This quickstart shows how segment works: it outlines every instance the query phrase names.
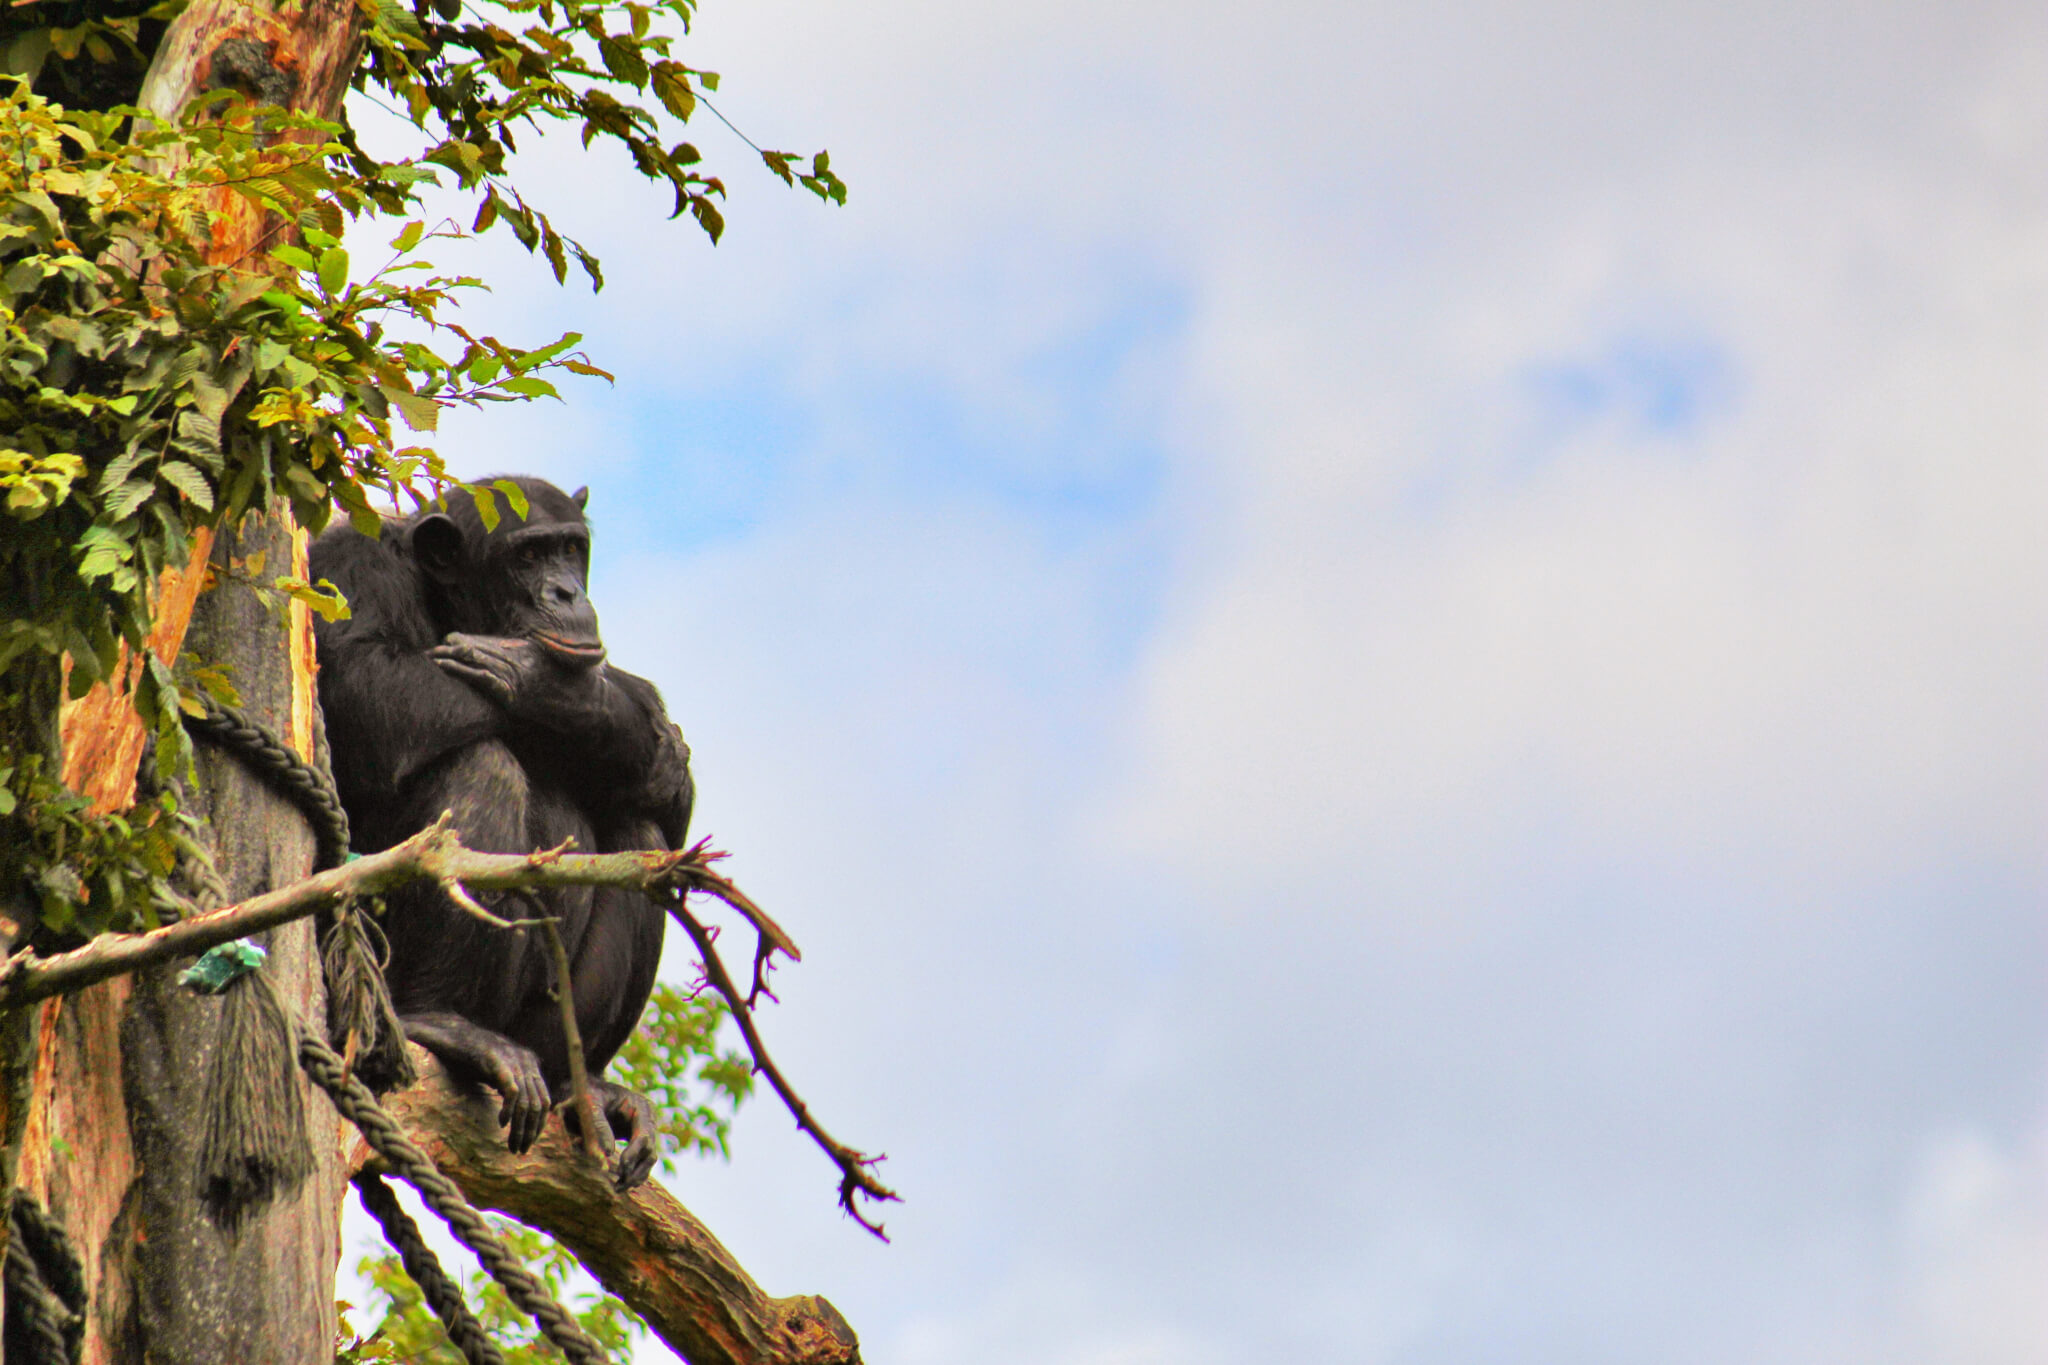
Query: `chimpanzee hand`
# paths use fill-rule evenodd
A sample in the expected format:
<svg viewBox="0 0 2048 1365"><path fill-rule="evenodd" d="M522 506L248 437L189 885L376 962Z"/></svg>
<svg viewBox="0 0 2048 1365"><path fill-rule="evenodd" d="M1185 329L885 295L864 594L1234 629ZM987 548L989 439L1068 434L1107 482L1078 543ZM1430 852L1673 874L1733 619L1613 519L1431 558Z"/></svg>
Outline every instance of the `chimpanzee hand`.
<svg viewBox="0 0 2048 1365"><path fill-rule="evenodd" d="M537 1055L529 1048L450 1012L436 1011L404 1015L402 1021L407 1037L430 1050L445 1063L482 1082L500 1095L502 1103L498 1121L507 1128L507 1149L516 1154L528 1150L539 1136L552 1103Z"/></svg>
<svg viewBox="0 0 2048 1365"><path fill-rule="evenodd" d="M615 1137L624 1139L627 1145L619 1157L615 1175L616 1187L622 1191L634 1188L648 1179L657 1159L655 1116L650 1100L639 1093L608 1081L592 1080L592 1091Z"/></svg>
<svg viewBox="0 0 2048 1365"><path fill-rule="evenodd" d="M475 688L516 718L559 731L573 731L598 721L604 715L604 680L601 669L567 665L553 652L534 640L451 633L428 654L443 671Z"/></svg>

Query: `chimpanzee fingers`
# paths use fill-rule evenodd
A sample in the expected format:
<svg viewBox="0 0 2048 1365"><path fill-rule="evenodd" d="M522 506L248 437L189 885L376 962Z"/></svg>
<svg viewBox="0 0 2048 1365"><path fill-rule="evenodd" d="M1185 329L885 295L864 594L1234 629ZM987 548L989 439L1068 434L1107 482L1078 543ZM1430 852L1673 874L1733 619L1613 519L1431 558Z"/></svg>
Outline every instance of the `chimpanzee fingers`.
<svg viewBox="0 0 2048 1365"><path fill-rule="evenodd" d="M615 1137L625 1140L627 1145L619 1157L615 1170L615 1183L620 1190L630 1189L644 1182L651 1173L658 1156L656 1140L656 1117L651 1103L643 1094L609 1082L600 1082L604 1116Z"/></svg>
<svg viewBox="0 0 2048 1365"><path fill-rule="evenodd" d="M434 663L444 672L483 692L501 705L509 705L514 694L511 683L501 670L491 666L495 661L460 646L439 646L428 652Z"/></svg>
<svg viewBox="0 0 2048 1365"><path fill-rule="evenodd" d="M508 1135L508 1149L515 1153L525 1152L538 1140L552 1107L552 1099L547 1086L537 1069L523 1078L520 1110L514 1133Z"/></svg>

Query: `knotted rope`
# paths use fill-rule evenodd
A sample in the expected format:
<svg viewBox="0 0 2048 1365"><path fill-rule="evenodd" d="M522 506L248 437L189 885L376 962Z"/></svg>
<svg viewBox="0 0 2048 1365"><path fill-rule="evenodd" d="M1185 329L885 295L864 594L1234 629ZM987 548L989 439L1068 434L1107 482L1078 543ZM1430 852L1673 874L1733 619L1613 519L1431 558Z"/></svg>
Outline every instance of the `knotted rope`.
<svg viewBox="0 0 2048 1365"><path fill-rule="evenodd" d="M394 1171L406 1178L550 1341L575 1365L609 1365L605 1352L508 1249L459 1191L407 1137L374 1094L412 1084L416 1077L381 968L386 952L380 929L351 902L336 907L321 944L331 1046L293 1019L262 972L252 973L252 988L282 1013L281 1037L297 1037L297 1062ZM306 763L281 739L246 713L207 697L204 717L187 716L188 728L237 754L299 808L316 836L316 872L348 858L349 825L324 760L324 743L315 751L318 764ZM364 1173L353 1182L366 1209L376 1219L453 1343L471 1365L503 1365L503 1357L382 1177ZM324 724L315 729L324 742Z"/></svg>
<svg viewBox="0 0 2048 1365"><path fill-rule="evenodd" d="M26 1190L15 1190L9 1217L10 1233L4 1268L6 1303L5 1358L10 1362L20 1359L26 1365L78 1365L82 1349L87 1301L82 1264L61 1224Z"/></svg>

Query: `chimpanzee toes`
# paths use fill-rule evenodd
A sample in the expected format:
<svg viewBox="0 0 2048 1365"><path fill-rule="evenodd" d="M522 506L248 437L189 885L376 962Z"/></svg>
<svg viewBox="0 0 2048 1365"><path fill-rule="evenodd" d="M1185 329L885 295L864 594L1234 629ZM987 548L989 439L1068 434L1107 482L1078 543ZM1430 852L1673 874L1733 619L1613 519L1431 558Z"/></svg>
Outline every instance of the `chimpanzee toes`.
<svg viewBox="0 0 2048 1365"><path fill-rule="evenodd" d="M529 1077L523 1078L518 1110L512 1130L508 1135L508 1148L515 1153L522 1153L531 1148L539 1138L552 1107L552 1100L545 1083L537 1071Z"/></svg>
<svg viewBox="0 0 2048 1365"><path fill-rule="evenodd" d="M498 1057L493 1084L503 1098L498 1122L507 1128L506 1139L508 1149L515 1154L528 1150L538 1138L552 1103L537 1057L526 1049L508 1044L511 1055Z"/></svg>
<svg viewBox="0 0 2048 1365"><path fill-rule="evenodd" d="M652 1173L658 1155L655 1143L650 1136L640 1136L629 1143L620 1156L615 1177L616 1188L622 1191L633 1189L646 1181Z"/></svg>

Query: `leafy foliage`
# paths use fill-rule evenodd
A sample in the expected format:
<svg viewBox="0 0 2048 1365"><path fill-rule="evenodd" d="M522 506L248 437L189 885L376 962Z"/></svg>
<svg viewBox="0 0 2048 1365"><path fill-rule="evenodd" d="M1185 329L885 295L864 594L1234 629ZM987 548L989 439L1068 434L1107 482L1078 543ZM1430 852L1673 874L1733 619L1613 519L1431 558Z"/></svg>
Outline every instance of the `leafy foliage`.
<svg viewBox="0 0 2048 1365"><path fill-rule="evenodd" d="M36 812L36 820L0 819L0 864L21 870L22 891L37 908L44 924L58 933L92 932L103 918L91 912L106 906L125 907L141 928L157 928L160 908L182 904L171 879L181 856L204 857L193 838L192 822L168 792L158 794L125 812L95 818L82 798L62 787L43 767L43 756L30 754L0 768L0 818L24 808Z"/></svg>
<svg viewBox="0 0 2048 1365"><path fill-rule="evenodd" d="M368 1336L345 1341L337 1353L337 1365L347 1362L403 1362L421 1365L464 1365L464 1361L395 1255L361 1259L357 1268L381 1298L385 1316ZM553 1298L569 1307L586 1332L616 1358L648 1331L622 1300L600 1289L580 1289L582 1267L568 1250L544 1234L507 1219L491 1216L488 1220L509 1249L545 1285ZM488 1274L478 1269L468 1277L463 1296L509 1365L556 1365L563 1357Z"/></svg>
<svg viewBox="0 0 2048 1365"><path fill-rule="evenodd" d="M185 0L15 0L1 29L0 138L0 564L11 590L0 620L0 706L23 694L3 685L15 663L65 659L73 697L139 658L130 699L154 733L160 773L189 764L176 678L146 650L152 588L162 570L182 564L195 529L280 503L315 531L337 510L370 531L376 503L441 495L450 481L429 440L444 406L559 397L552 372L611 378L576 350L576 334L531 349L472 334L447 317L458 295L481 281L436 273L419 253L433 241L469 234L419 216L417 187L446 175L479 198L471 233L502 223L562 281L572 257L601 286L600 263L524 197L506 176L517 130L561 121L623 148L639 172L672 188L675 208L718 240L724 187L690 142L671 137L719 83L674 55L695 9L690 0L417 0L365 3L367 56L352 77L358 92L395 100L428 140L408 159L371 156L348 127L213 91L170 121L134 108L151 53ZM151 922L156 889L145 864L80 879L101 894L66 901L52 857L78 859L88 846L117 859L126 836L81 840L83 820L29 755L0 752L0 854L42 887L45 920L89 932ZM773 173L834 203L846 200L827 154L760 153ZM383 266L361 273L342 242L348 221L380 216L403 220ZM255 251L219 260L211 226L236 200L266 224ZM332 591L280 577L273 586L330 615L346 608ZM472 490L488 523L498 515L492 490Z"/></svg>
<svg viewBox="0 0 2048 1365"><path fill-rule="evenodd" d="M452 294L479 282L428 273L411 255L431 235L416 221L399 232L392 261L365 281L351 284L342 220L374 207L361 188L333 170L336 126L305 116L259 111L226 94L198 105L176 126L134 110L68 112L15 84L0 94L0 568L13 588L0 623L0 674L23 655L68 658L71 696L113 676L125 652L141 662L133 701L156 733L159 770L168 774L190 757L171 671L142 647L151 625L150 590L161 570L182 564L195 528L281 501L314 530L337 508L374 530L371 495L421 497L414 480L446 480L431 449L403 444L404 429L432 430L442 406L557 395L544 373L558 368L602 372L570 353L575 334L530 351L472 334L439 316ZM226 191L296 226L302 245L277 244L263 261L213 263L208 211ZM120 890L58 908L45 898L45 919L84 929L131 928L152 918L146 876L111 881ZM81 845L15 819L0 831L0 846L47 885L55 874L36 851L77 856ZM39 812L51 795L33 787L34 765L12 761L9 806ZM384 323L395 314L458 342L461 351L396 339ZM311 584L277 585L317 598Z"/></svg>
<svg viewBox="0 0 2048 1365"><path fill-rule="evenodd" d="M457 0L415 0L411 7L383 3L370 33L371 54L356 88L380 87L401 101L408 118L440 139L420 160L449 169L463 188L483 191L474 231L505 223L529 251L541 251L558 280L565 279L572 254L596 287L602 285L601 267L584 246L559 234L547 215L527 203L503 178L519 127L553 119L576 125L586 148L601 139L621 145L639 173L672 189L674 217L688 214L715 243L724 231L722 180L701 171L702 153L687 139L669 140L719 86L718 73L694 69L674 57L675 41L688 31L695 0L502 0L485 11ZM803 182L823 198L843 204L847 193L821 151ZM766 164L790 184L792 153L762 152ZM674 24L676 34L657 26L662 19Z"/></svg>

